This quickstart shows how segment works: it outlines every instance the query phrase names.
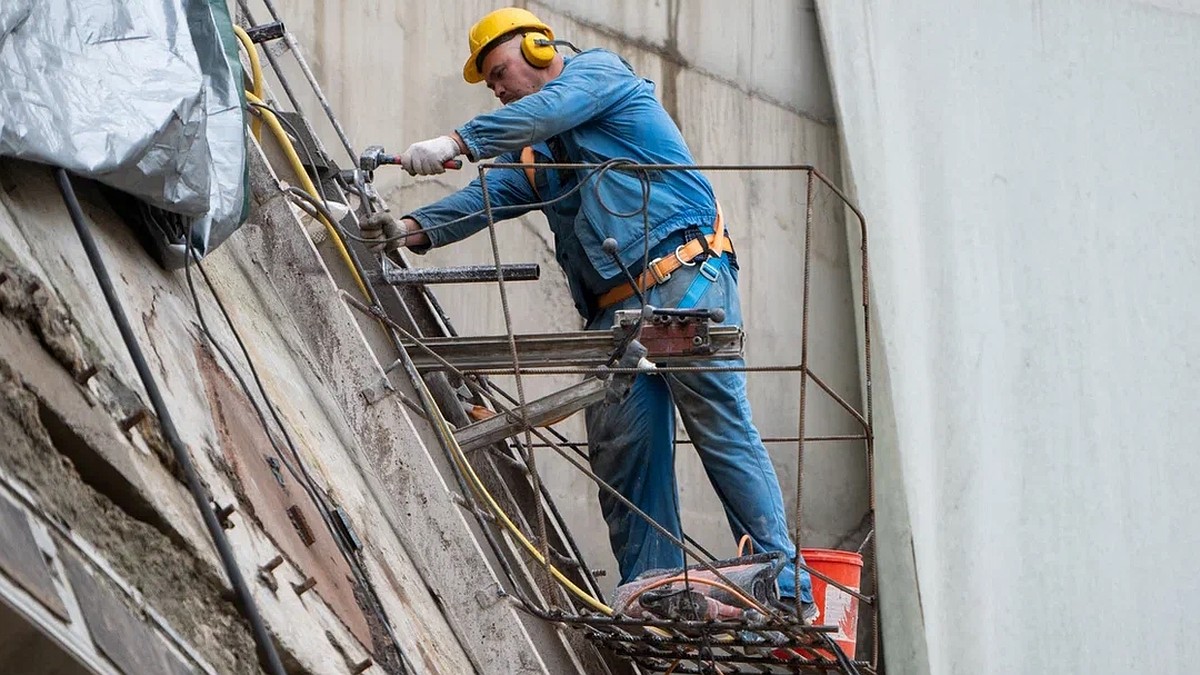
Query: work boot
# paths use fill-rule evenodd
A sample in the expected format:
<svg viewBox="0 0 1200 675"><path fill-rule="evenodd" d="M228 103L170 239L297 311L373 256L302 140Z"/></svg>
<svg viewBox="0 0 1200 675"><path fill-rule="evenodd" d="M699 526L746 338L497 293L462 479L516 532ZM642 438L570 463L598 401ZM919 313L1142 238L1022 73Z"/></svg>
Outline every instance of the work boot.
<svg viewBox="0 0 1200 675"><path fill-rule="evenodd" d="M820 612L815 603L802 602L800 605L800 618L803 625L810 626L815 625L820 616ZM795 612L796 606L794 598L783 597L772 603L775 608L785 612L790 615L795 616Z"/></svg>

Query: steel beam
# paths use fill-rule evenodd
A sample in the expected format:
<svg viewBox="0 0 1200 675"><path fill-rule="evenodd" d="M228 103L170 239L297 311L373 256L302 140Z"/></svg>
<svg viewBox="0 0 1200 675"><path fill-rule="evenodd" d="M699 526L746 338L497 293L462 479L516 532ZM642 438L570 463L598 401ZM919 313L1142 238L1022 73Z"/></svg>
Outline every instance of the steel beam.
<svg viewBox="0 0 1200 675"><path fill-rule="evenodd" d="M581 331L564 333L524 334L515 336L519 364L523 367L548 367L567 366L598 367L606 363L613 351L620 343L620 335L615 331ZM464 370L512 367L512 360L508 335L491 336L432 338L421 340L424 347L408 342L404 344L417 368L423 370L446 370L446 365L430 354L430 350L455 367ZM708 333L710 344L705 353L667 354L653 348L653 341L646 345L650 351L646 357L657 364L682 361L732 359L742 355L743 334L740 328L733 326L711 326Z"/></svg>

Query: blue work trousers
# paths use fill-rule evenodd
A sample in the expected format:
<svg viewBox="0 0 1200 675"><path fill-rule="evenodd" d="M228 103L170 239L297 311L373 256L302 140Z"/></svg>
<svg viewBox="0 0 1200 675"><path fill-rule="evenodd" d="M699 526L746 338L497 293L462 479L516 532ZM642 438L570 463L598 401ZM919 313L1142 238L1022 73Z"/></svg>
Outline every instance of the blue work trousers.
<svg viewBox="0 0 1200 675"><path fill-rule="evenodd" d="M593 471L672 534L681 539L675 459L675 409L678 414L724 507L735 541L749 533L756 552L783 551L789 560L778 579L781 597L793 598L798 584L803 602L812 602L810 575L802 570L798 580L793 562L795 555L776 472L753 421L747 396L745 372L682 372L637 375L626 398L618 403L599 402L586 410L590 463ZM681 549L601 487L599 499L624 584L647 570L681 568L684 560ZM724 260L714 282L699 277L707 286L692 307L725 309L725 325L741 325L736 269ZM699 266L681 267L669 280L650 289L647 302L656 307L678 307L698 275ZM639 308L638 298L631 298L594 316L587 328L601 330L611 329L615 310ZM689 365L742 366L743 360L699 361Z"/></svg>

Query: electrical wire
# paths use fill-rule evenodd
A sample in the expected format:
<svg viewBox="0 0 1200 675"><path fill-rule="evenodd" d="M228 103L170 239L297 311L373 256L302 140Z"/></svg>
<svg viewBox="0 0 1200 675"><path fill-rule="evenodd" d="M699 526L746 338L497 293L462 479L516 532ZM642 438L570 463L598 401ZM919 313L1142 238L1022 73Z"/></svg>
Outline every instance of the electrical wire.
<svg viewBox="0 0 1200 675"><path fill-rule="evenodd" d="M626 599L621 612L627 609L642 595L651 590L678 582L683 581L686 587L693 583L705 585L722 590L732 595L743 599L746 597L746 593L737 588L721 582L700 577L689 579L684 573L670 577L656 580L639 589Z"/></svg>

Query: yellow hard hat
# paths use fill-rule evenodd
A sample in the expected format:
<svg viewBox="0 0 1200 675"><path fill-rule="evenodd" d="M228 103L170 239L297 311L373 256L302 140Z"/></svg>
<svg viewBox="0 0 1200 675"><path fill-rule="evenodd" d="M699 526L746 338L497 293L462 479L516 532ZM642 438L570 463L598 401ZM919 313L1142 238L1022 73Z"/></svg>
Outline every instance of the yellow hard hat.
<svg viewBox="0 0 1200 675"><path fill-rule="evenodd" d="M545 34L547 39L554 40L553 31L533 14L523 8L509 7L491 12L478 21L469 31L469 47L471 52L463 67L463 76L467 83L478 83L485 79L476 64L480 54L497 39L516 30L529 29Z"/></svg>

